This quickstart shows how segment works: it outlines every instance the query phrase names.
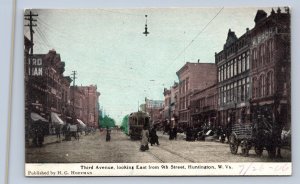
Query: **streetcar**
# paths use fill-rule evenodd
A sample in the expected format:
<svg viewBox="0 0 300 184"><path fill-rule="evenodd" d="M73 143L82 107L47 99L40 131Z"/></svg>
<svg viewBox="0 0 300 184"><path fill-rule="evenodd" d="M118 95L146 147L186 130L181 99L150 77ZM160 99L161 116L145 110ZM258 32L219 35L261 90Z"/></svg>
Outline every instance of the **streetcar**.
<svg viewBox="0 0 300 184"><path fill-rule="evenodd" d="M139 112L134 112L129 115L128 120L128 127L129 135L132 141L133 140L138 140L142 138L142 130L144 126L147 126L148 129L150 129L150 117L147 112L137 111Z"/></svg>

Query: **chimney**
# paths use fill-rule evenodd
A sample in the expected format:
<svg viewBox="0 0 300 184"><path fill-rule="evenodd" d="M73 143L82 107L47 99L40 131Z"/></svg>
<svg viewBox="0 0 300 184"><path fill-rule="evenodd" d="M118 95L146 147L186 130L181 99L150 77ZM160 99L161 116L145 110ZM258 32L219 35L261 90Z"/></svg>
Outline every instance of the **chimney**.
<svg viewBox="0 0 300 184"><path fill-rule="evenodd" d="M200 59L198 59L198 63L200 63Z"/></svg>

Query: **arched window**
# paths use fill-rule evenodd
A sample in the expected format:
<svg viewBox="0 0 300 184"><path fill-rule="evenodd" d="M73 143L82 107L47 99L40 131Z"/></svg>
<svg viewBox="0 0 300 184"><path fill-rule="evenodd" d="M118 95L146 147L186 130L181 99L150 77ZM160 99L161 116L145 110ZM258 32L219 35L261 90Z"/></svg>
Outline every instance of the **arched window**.
<svg viewBox="0 0 300 184"><path fill-rule="evenodd" d="M259 61L260 59L260 65L259 63L260 66L264 65L264 61L265 63L264 59L264 55L265 47L263 43L260 48L260 56Z"/></svg>
<svg viewBox="0 0 300 184"><path fill-rule="evenodd" d="M253 83L253 90L252 94L253 98L256 98L257 96L257 78L255 77L252 79Z"/></svg>
<svg viewBox="0 0 300 184"><path fill-rule="evenodd" d="M269 51L269 58L271 63L272 61L273 55L272 57L274 49L274 44L273 39L270 40Z"/></svg>
<svg viewBox="0 0 300 184"><path fill-rule="evenodd" d="M266 42L265 49L265 55L264 55L266 63L269 63L270 59L269 61L269 46L270 48L269 42Z"/></svg>
<svg viewBox="0 0 300 184"><path fill-rule="evenodd" d="M271 72L267 73L266 82L266 96L270 95L270 73Z"/></svg>
<svg viewBox="0 0 300 184"><path fill-rule="evenodd" d="M269 93L271 96L274 92L274 80L273 71L270 71L269 74L270 77L269 78L270 85L269 86Z"/></svg>
<svg viewBox="0 0 300 184"><path fill-rule="evenodd" d="M259 97L263 97L265 94L265 76L262 74L259 79L259 88L258 86L259 90L258 88L259 92Z"/></svg>

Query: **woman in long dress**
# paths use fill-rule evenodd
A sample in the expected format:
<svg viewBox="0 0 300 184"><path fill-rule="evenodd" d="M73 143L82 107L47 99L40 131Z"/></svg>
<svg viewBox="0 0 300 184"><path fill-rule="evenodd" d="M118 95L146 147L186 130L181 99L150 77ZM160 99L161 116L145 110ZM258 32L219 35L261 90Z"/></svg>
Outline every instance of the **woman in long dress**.
<svg viewBox="0 0 300 184"><path fill-rule="evenodd" d="M148 126L144 126L142 132L142 137L140 150L142 151L149 150L148 142L149 136L149 131L147 127Z"/></svg>

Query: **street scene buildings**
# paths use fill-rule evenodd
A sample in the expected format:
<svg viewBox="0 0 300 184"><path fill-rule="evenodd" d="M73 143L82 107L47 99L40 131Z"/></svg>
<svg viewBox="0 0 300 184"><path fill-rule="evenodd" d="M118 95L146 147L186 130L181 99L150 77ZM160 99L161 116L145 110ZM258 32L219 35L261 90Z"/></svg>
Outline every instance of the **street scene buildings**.
<svg viewBox="0 0 300 184"><path fill-rule="evenodd" d="M24 39L25 93L25 113L26 163L50 162L184 162L246 162L291 161L291 71L290 9L286 7L281 8L255 9L255 16L251 18L253 24L243 27L235 26L239 33L243 30L241 36L226 21L221 34L214 30L210 30L209 35L218 35L221 41L216 44L211 41L206 40L204 49L195 49L196 56L187 59L190 53L185 50L198 38L196 36L178 56L184 55L184 60L168 63L164 57L168 69L162 69L154 75L155 71L163 67L165 63L154 63L162 51L155 49L148 55L148 49L153 49L155 44L160 42L160 37L151 43L151 35L156 34L155 21L149 22L146 15L145 31L138 36L126 41L127 45L119 46L120 42L96 42L94 46L108 45L101 49L89 46L85 53L81 52L83 58L96 55L92 64L74 57L74 62L66 60L60 50L50 49L45 53L33 53L34 46L40 42L34 42L32 30L36 28L32 22L38 15L32 10L25 11L26 20L31 21L28 25L30 36L25 34ZM131 38L136 24L130 23L132 30L116 34L116 40L121 40L123 34ZM200 50L214 59L201 60ZM138 15L120 11L105 12L133 16ZM61 152L70 156L59 156L60 144L67 148ZM36 19L37 24L49 26L46 20ZM147 149L148 144L154 137L157 144ZM85 35L91 45L96 36ZM134 45L137 40L145 43L145 47ZM114 48L105 57L101 56L108 48ZM141 139L141 145L131 137L134 132L136 139ZM112 37L112 32L118 29L110 29L105 32ZM47 156L40 155L39 151L51 152ZM54 32L66 37L63 33L52 27ZM101 154L86 155L85 150ZM205 48L215 44L214 50ZM113 53L118 47L122 47L118 53ZM77 52L84 48L79 44ZM72 142L73 137L80 142ZM48 40L41 36L40 41ZM80 36L81 32L77 36L83 42ZM49 12L44 11L50 18ZM83 81L84 85L77 85ZM215 17L223 10L223 7ZM236 12L242 13L242 9Z"/></svg>

